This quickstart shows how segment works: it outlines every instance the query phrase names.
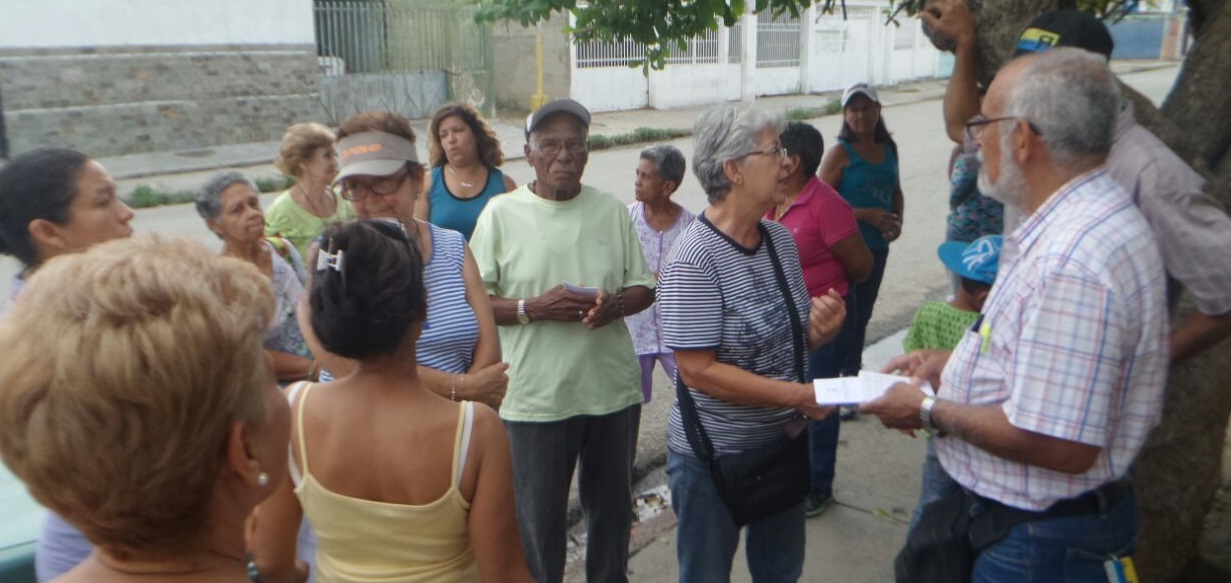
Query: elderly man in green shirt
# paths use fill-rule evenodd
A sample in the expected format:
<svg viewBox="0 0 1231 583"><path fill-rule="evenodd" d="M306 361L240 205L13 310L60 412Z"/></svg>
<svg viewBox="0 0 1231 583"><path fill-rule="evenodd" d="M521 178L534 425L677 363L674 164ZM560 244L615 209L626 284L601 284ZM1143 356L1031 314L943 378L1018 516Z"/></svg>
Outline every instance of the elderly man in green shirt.
<svg viewBox="0 0 1231 583"><path fill-rule="evenodd" d="M480 215L471 242L500 330L502 352L510 365L508 390L500 412L510 436L518 520L527 560L535 579L543 583L561 582L565 563L567 502L572 473L579 462L578 486L588 534L586 574L590 582L625 582L632 512L631 471L641 413L640 371L624 318L652 304L654 279L643 258L639 241L624 205L610 195L580 183L588 157L589 112L576 101L562 99L545 104L527 119L525 153L537 179L507 194L494 198Z"/></svg>

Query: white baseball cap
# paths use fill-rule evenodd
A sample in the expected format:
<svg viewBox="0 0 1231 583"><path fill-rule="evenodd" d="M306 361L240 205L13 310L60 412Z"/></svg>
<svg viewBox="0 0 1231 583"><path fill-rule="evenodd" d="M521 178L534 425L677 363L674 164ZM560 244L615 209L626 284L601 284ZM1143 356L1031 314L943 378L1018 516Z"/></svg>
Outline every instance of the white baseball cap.
<svg viewBox="0 0 1231 583"><path fill-rule="evenodd" d="M848 87L844 92L841 99L842 106L845 107L849 104L850 100L857 95L864 95L876 104L880 103L877 91L874 87L865 82L859 82Z"/></svg>

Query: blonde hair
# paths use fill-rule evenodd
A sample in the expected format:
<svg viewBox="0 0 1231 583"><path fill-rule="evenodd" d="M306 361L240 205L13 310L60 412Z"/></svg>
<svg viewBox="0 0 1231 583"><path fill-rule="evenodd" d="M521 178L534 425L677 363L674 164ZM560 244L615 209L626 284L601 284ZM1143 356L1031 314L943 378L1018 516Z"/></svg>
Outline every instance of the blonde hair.
<svg viewBox="0 0 1231 583"><path fill-rule="evenodd" d="M275 165L281 172L297 179L301 178L303 164L310 160L314 153L321 148L333 148L336 140L334 132L324 125L313 122L295 124L287 128L282 139L280 150Z"/></svg>
<svg viewBox="0 0 1231 583"><path fill-rule="evenodd" d="M211 500L230 431L237 421L264 419L263 391L271 381L261 342L274 305L271 283L252 264L212 254L197 242L149 235L98 244L86 252L54 258L34 273L0 326L0 456L29 489L34 498L81 529L91 542L118 558L199 551L209 525Z"/></svg>

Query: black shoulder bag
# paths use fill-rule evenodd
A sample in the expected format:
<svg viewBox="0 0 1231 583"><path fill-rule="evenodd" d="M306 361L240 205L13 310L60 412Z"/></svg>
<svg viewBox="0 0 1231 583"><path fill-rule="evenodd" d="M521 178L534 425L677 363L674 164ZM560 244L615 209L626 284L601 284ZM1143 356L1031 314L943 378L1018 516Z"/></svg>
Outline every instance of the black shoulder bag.
<svg viewBox="0 0 1231 583"><path fill-rule="evenodd" d="M810 459L807 430L801 432L773 451L758 451L716 456L711 442L698 417L695 401L677 374L676 387L683 425L690 445L697 457L708 464L719 495L729 510L736 525L741 526L778 514L802 503L810 489ZM794 343L796 379L805 383L803 327L771 236L763 226L758 227L772 261L778 286L782 292L788 309Z"/></svg>

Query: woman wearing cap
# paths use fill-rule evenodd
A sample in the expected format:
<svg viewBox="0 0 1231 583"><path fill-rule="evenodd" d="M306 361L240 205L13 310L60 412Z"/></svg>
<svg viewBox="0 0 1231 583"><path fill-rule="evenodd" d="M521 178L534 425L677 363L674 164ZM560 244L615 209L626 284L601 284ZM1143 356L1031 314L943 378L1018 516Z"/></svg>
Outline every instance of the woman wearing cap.
<svg viewBox="0 0 1231 583"><path fill-rule="evenodd" d="M420 379L429 389L447 398L478 401L498 409L507 386L506 364L501 362L500 346L487 295L466 242L459 233L413 218L413 205L422 188L424 169L415 150L415 134L407 119L393 112L375 111L358 114L342 122L338 130L341 170L337 179L342 196L353 203L356 215L362 219L386 218L401 221L424 258L429 302L427 320L416 350ZM354 369L354 363L325 351L311 334L306 307L301 305L300 327L324 369L322 380L344 377Z"/></svg>
<svg viewBox="0 0 1231 583"><path fill-rule="evenodd" d="M418 198L415 205L415 216L438 226L458 231L469 241L479 214L493 196L514 190L517 184L498 168L504 162L501 145L494 131L475 108L469 104L459 103L444 106L435 113L430 123L428 138L431 169L427 196Z"/></svg>
<svg viewBox="0 0 1231 583"><path fill-rule="evenodd" d="M781 118L753 108L722 105L704 112L696 121L693 169L707 195L709 206L677 241L660 280L659 299L665 344L676 352L679 374L676 402L671 411L668 426L668 472L674 510L679 522L677 541L681 583L729 581L733 559L745 528L748 569L753 581L797 581L804 563L805 514L802 497L783 500L791 506L738 527L711 474L706 454L756 456L794 447L796 467L807 458L806 418L824 419L833 409L818 407L812 385L805 377L804 351L830 341L838 332L846 313L840 296L832 290L810 299L795 244L787 227L763 218L786 195L777 187L787 175L788 160L780 144ZM797 475L799 486L806 486L807 475Z"/></svg>
<svg viewBox="0 0 1231 583"><path fill-rule="evenodd" d="M117 197L115 183L102 165L79 152L66 149L42 149L18 155L0 169L0 254L15 256L24 268L12 281L10 300L16 300L27 278L55 257L81 252L98 243L131 236L134 212ZM55 514L49 514L43 523L35 555L39 581L47 581L58 577L85 559L91 553L91 544L77 529Z"/></svg>
<svg viewBox="0 0 1231 583"><path fill-rule="evenodd" d="M328 227L323 255L325 268L314 277L310 294L312 331L329 352L351 359L356 368L345 378L325 384L296 383L287 389L292 406L291 480L282 484L259 512L253 544L261 577L269 583L298 582L302 578L294 559L295 531L303 515L310 519L318 535L317 580L323 583L367 581L416 581L439 583L491 581L530 582L516 526L508 441L497 414L489 408L443 398L423 385L416 369L416 344L430 311L423 262L410 236L396 219L373 219ZM396 150L404 145L382 138L384 147Z"/></svg>
<svg viewBox="0 0 1231 583"><path fill-rule="evenodd" d="M842 297L849 313L856 313L853 291L858 284L866 280L872 270L873 258L859 231L852 208L834 189L817 178L816 174L824 150L823 139L817 128L802 122L790 122L782 132L780 141L787 152L790 174L777 186L784 199L764 217L778 221L789 228L798 247L805 282L811 297L820 297L832 290ZM840 422L837 415L809 423L812 463L811 490L805 506L805 514L809 517L821 514L831 502ZM808 353L811 379L838 377L854 356L855 317L844 318L840 332L834 340Z"/></svg>
<svg viewBox="0 0 1231 583"><path fill-rule="evenodd" d="M873 255L873 267L870 276L855 288L856 324L854 356L841 371L845 375L857 374L860 366L867 325L872 315L887 263L890 243L899 237L903 219L904 199L900 185L897 147L886 128L876 88L864 83L856 83L848 88L843 95L843 124L838 137L838 144L828 150L821 164L820 178L838 191L854 210L862 237Z"/></svg>
<svg viewBox="0 0 1231 583"><path fill-rule="evenodd" d="M289 407L276 385L260 343L274 303L268 282L251 266L210 253L194 241L146 236L107 242L84 252L54 260L34 274L23 296L0 325L0 340L5 348L0 371L0 454L37 500L73 523L96 547L74 568L55 580L66 583L135 583L141 581L246 583L243 525L247 516L285 477L289 427Z"/></svg>
<svg viewBox="0 0 1231 583"><path fill-rule="evenodd" d="M349 202L341 198L330 186L338 171L334 132L319 123L301 123L290 126L284 135L275 165L285 174L294 178L297 183L276 197L266 211L265 235L283 237L292 243L302 257L306 257L311 240L318 236L327 224L353 219L354 213Z"/></svg>

